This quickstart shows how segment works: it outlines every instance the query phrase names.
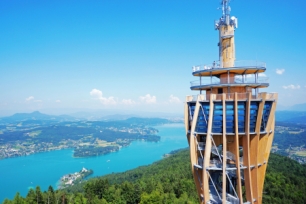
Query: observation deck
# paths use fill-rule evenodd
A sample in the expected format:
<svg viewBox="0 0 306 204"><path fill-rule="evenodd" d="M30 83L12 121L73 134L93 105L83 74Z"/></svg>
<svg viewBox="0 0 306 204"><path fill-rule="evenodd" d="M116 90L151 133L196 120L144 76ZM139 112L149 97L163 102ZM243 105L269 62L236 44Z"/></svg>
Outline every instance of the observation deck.
<svg viewBox="0 0 306 204"><path fill-rule="evenodd" d="M261 88L265 88L269 86L269 78L262 73L266 71L266 63L257 61L235 61L234 65L226 64L221 65L219 61L217 61L212 64L195 66L192 67L192 72L193 76L199 76L201 80L191 81L191 90L207 90L212 88L231 87L240 87ZM221 79L220 75L226 76Z"/></svg>

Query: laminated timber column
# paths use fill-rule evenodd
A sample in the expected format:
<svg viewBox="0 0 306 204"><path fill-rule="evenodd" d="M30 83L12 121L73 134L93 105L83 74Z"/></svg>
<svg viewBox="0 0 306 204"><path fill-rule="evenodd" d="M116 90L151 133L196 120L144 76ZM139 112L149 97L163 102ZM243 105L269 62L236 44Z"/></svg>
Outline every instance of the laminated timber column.
<svg viewBox="0 0 306 204"><path fill-rule="evenodd" d="M184 109L184 117L185 127L186 135L188 142L189 146L190 144L190 131L189 133L190 125L190 120L192 116L190 116L189 111L189 109L188 102L192 100L192 96L188 96L187 95L185 104Z"/></svg>
<svg viewBox="0 0 306 204"><path fill-rule="evenodd" d="M263 160L264 158L264 166L263 164L261 168L260 166L260 172L262 175L262 179L263 179L262 183L259 184L259 191L260 195L262 195L264 183L264 180L267 166L273 140L274 136L275 120L275 113L277 102L278 94L276 93L274 93L274 101L272 105L272 107L270 111L269 118L267 123L266 130L267 134L265 135L266 139L266 145L264 151ZM259 203L262 203L262 197L260 197Z"/></svg>
<svg viewBox="0 0 306 204"><path fill-rule="evenodd" d="M196 170L197 171L194 166L194 164L197 164L198 158L195 137L194 137L196 133L195 134L195 129L197 122L198 115L200 107L200 104L198 100L197 100L193 117L190 134L190 147L189 145L190 151L190 156L192 172L198 195L201 195L202 188L203 188L200 182L198 179Z"/></svg>
<svg viewBox="0 0 306 204"><path fill-rule="evenodd" d="M240 169L240 161L239 144L239 140L238 123L238 99L237 92L235 92L234 99L234 112L235 130L234 147L234 153L236 160L236 165L237 171L236 169L237 181L237 191L238 197L241 202L243 201L242 194L241 176Z"/></svg>
<svg viewBox="0 0 306 204"><path fill-rule="evenodd" d="M262 122L262 118L266 97L266 93L261 93L261 100L259 103L257 115L256 125L255 129L256 135L252 135L251 138L251 143L250 148L252 153L251 154L251 162L254 166L254 168L251 172L252 184L253 195L254 199L256 199L257 203L260 203L261 192L259 187L264 180L264 175L263 177L259 167L260 169L263 164L263 156L264 150L266 145L261 143L260 142L260 135L261 137L260 131Z"/></svg>
<svg viewBox="0 0 306 204"><path fill-rule="evenodd" d="M210 94L210 103L209 118L207 128L206 141L205 145L205 149L203 165L203 187L204 203L208 203L210 199L209 190L209 176L206 170L209 167L210 163L210 158L212 146L212 139L211 141L212 133L212 127L213 115L214 105L213 101L215 100L216 96L215 94Z"/></svg>
<svg viewBox="0 0 306 204"><path fill-rule="evenodd" d="M188 103L190 100L190 96L188 96L187 95L186 100L184 107L184 117L185 127L186 135L188 134L189 126L189 121L190 120L189 116L190 118L189 113L189 108ZM189 143L189 138L188 141Z"/></svg>
<svg viewBox="0 0 306 204"><path fill-rule="evenodd" d="M251 203L253 203L252 185L251 174L250 155L250 136L249 132L250 128L250 107L251 97L251 93L247 93L246 109L245 124L245 134L246 135L242 136L243 140L243 164L246 168L244 170L245 183L246 195L247 200Z"/></svg>
<svg viewBox="0 0 306 204"><path fill-rule="evenodd" d="M268 139L269 133L268 134L266 130L264 130L264 134L260 134L259 141L259 146L258 163L262 163L262 166L258 167L258 192L260 196L259 195L258 201L259 199L258 203L261 203L262 201L262 195L263 187L265 176L265 170L267 170L263 167L267 165L267 161L265 159L265 153L267 146ZM265 103L266 103L267 94L265 93L261 93L262 100L262 104L263 106L262 111L263 111Z"/></svg>
<svg viewBox="0 0 306 204"><path fill-rule="evenodd" d="M223 93L222 96L222 103L223 109L222 107L223 113L223 135L222 133L223 139L223 156L222 163L223 161L222 176L222 203L225 204L226 204L226 180L227 176L226 169L227 160L226 156L227 148L226 128L226 103L225 105L226 94Z"/></svg>

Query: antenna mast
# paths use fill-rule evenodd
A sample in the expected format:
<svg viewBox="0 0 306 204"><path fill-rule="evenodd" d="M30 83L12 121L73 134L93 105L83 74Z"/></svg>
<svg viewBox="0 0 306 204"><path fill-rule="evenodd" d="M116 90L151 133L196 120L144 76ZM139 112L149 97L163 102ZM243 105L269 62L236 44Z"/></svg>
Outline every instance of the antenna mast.
<svg viewBox="0 0 306 204"><path fill-rule="evenodd" d="M219 44L218 42L219 50L219 55L220 67L225 67L232 66L234 65L235 57L235 53L234 34L235 28L239 27L238 26L238 19L234 17L235 16L230 17L230 13L231 9L229 5L230 1L231 0L222 0L221 4L222 6L222 17L218 20L215 21L215 29L220 31L219 32Z"/></svg>

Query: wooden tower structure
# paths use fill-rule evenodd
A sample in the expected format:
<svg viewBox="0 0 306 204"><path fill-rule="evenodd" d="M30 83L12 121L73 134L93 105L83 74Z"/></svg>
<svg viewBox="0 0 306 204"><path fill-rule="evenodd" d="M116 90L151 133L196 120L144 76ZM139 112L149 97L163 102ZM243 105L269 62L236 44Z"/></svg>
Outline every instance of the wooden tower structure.
<svg viewBox="0 0 306 204"><path fill-rule="evenodd" d="M268 78L264 74L267 64L257 61L236 61L235 54L234 32L238 24L238 19L230 15L229 0L222 0L222 17L215 22L215 29L219 31L219 59L211 64L191 67L193 76L199 77L199 80L191 82L191 90L197 90L201 94L186 97L185 110L185 122L186 134L190 149L190 155L194 179L199 197L200 203L262 203L262 197L265 174L274 135L275 113L277 98L277 93L258 92L258 90L269 86Z"/></svg>

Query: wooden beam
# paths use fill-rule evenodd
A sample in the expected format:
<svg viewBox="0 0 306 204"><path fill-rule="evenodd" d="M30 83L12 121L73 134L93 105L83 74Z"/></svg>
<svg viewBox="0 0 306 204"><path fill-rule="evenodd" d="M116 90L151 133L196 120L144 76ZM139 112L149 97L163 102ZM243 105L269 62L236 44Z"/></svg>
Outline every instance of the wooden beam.
<svg viewBox="0 0 306 204"><path fill-rule="evenodd" d="M262 119L263 111L266 99L266 93L261 93L261 97L262 99L260 103L259 102L258 114L256 124L256 129L258 140L258 149L257 160L257 164L262 164L262 166L258 167L257 172L257 189L258 195L257 199L259 204L262 202L262 188L264 181L264 167L263 169L264 163L264 152L266 147L266 143L267 135L261 135L260 132L261 127L262 123Z"/></svg>
<svg viewBox="0 0 306 204"><path fill-rule="evenodd" d="M267 161L269 157L272 144L274 135L275 116L275 112L277 103L277 99L278 95L276 93L276 97L275 100L272 105L270 112L268 121L267 122L267 126L266 128L268 133L270 133L268 138L267 145L264 157L265 160ZM272 131L271 133L269 132Z"/></svg>
<svg viewBox="0 0 306 204"><path fill-rule="evenodd" d="M244 135L242 139L243 141L243 165L247 167L244 171L245 182L246 196L247 200L251 203L255 203L253 202L252 185L251 175L250 154L250 147L249 149L250 141L250 136L249 132L250 126L250 109L251 93L247 93L246 109L245 122L245 137Z"/></svg>
<svg viewBox="0 0 306 204"><path fill-rule="evenodd" d="M197 177L197 171L194 166L194 164L196 164L198 160L198 155L196 145L195 137L194 137L196 125L197 123L198 115L200 108L200 104L197 100L192 123L190 134L190 156L192 172L196 186L197 191L199 196L200 202L202 202L202 200L200 196L202 191L202 187Z"/></svg>
<svg viewBox="0 0 306 204"><path fill-rule="evenodd" d="M189 146L190 144L190 133L188 133L190 127L189 118L190 120L189 115L189 106L187 102L185 102L184 109L184 119L185 127L186 135L188 143Z"/></svg>
<svg viewBox="0 0 306 204"><path fill-rule="evenodd" d="M255 129L256 135L252 135L250 141L251 162L251 165L254 165L254 169L251 170L252 187L253 197L257 202L258 204L259 196L261 197L262 196L259 191L259 182L261 182L262 176L263 175L259 174L258 165L259 164L261 159L259 154L261 153L259 149L260 148L259 143L260 133L262 118L263 111L266 95L266 93L262 93L261 95L263 98L261 102L259 102L257 113L257 116Z"/></svg>
<svg viewBox="0 0 306 204"><path fill-rule="evenodd" d="M226 156L227 148L226 128L226 106L225 102L226 98L226 94L223 93L222 95L223 119L223 159L222 178L222 203L225 204L226 204L226 178L227 180L226 172L226 168L227 160Z"/></svg>
<svg viewBox="0 0 306 204"><path fill-rule="evenodd" d="M269 116L269 117L266 128L267 132L266 138L266 144L264 152L263 158L266 163L266 164L261 167L262 176L263 180L262 183L259 184L259 189L262 193L263 190L265 174L266 174L266 170L270 153L273 140L274 136L275 120L275 113L277 102L277 94L275 94L275 101L273 102ZM262 202L262 198L260 198L260 203ZM269 131L272 130L272 132Z"/></svg>
<svg viewBox="0 0 306 204"><path fill-rule="evenodd" d="M204 199L204 203L205 203L209 202L210 198L209 191L209 176L206 171L206 170L210 165L210 160L212 144L211 137L212 130L213 112L214 108L214 104L213 102L216 96L215 94L211 94L210 97L210 106L208 123L207 130L206 141L204 158L203 165L203 179L204 193L203 191Z"/></svg>
<svg viewBox="0 0 306 204"><path fill-rule="evenodd" d="M237 171L236 169L237 181L237 194L241 204L242 202L243 204L242 191L241 179L240 166L240 162L239 143L239 139L238 122L238 104L237 100L238 100L237 92L235 92L234 97L234 114L235 120L234 118L235 124L235 134L234 145L235 149L234 150L234 154L236 158L236 165Z"/></svg>

